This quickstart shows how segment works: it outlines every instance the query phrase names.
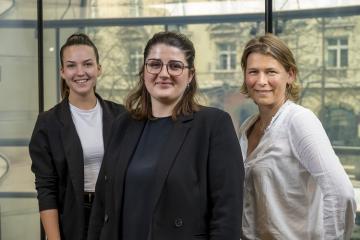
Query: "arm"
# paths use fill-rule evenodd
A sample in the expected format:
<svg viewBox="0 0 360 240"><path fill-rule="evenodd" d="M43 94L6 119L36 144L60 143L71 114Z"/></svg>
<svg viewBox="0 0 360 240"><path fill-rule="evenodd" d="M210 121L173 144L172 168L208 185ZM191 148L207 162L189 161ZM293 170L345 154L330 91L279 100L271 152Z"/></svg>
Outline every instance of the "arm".
<svg viewBox="0 0 360 240"><path fill-rule="evenodd" d="M324 239L350 239L355 217L356 207L353 188L349 179L333 149L329 140L320 122L314 114L308 110L294 114L291 120L289 132L289 138L296 157L314 178L322 191L323 201Z"/></svg>
<svg viewBox="0 0 360 240"><path fill-rule="evenodd" d="M44 229L48 240L60 240L60 234L58 218L58 210L54 209L50 209L52 210L45 210L40 212L40 217L43 224Z"/></svg>
<svg viewBox="0 0 360 240"><path fill-rule="evenodd" d="M210 202L212 209L210 221L210 240L236 240L240 239L240 234L242 222L243 192L244 170L240 147L237 138L230 116L226 113L222 113L214 124L210 142L208 174Z"/></svg>
<svg viewBox="0 0 360 240"><path fill-rule="evenodd" d="M60 238L57 198L58 190L57 182L58 178L54 167L47 137L47 132L43 126L45 120L40 115L36 123L29 145L29 150L32 162L31 168L35 175L35 185L37 190L40 215L46 234L50 240L53 239L60 239Z"/></svg>

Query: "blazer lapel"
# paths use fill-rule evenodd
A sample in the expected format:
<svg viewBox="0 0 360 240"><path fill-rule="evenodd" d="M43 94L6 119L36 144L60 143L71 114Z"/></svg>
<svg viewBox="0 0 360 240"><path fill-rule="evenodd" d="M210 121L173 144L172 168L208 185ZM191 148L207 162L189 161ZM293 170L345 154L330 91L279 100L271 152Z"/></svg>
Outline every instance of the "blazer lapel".
<svg viewBox="0 0 360 240"><path fill-rule="evenodd" d="M78 202L83 202L82 196L84 189L84 172L83 165L84 167L83 157L83 153L80 140L77 134L75 126L72 119L68 100L64 99L61 104L59 116L63 124L63 128L61 130L61 137L62 143L64 147L65 157L67 162L69 174L75 191Z"/></svg>
<svg viewBox="0 0 360 240"><path fill-rule="evenodd" d="M144 127L145 125L145 121L139 121L130 119L128 126L124 126L126 130L124 136L119 144L120 147L114 157L115 157L114 161L116 161L116 167L114 168L116 175L113 176L116 178L116 182L114 185L119 187L122 189L117 189L114 198L116 205L115 211L120 214L121 210L123 194L124 189L123 189L127 168L130 161L136 148ZM117 133L122 131L121 128ZM131 118L130 116L127 117Z"/></svg>
<svg viewBox="0 0 360 240"><path fill-rule="evenodd" d="M103 119L102 125L103 123L103 134L104 150L108 149L107 148L108 143L111 131L111 127L113 123L114 119L114 117L112 113L108 107L102 99L101 99L99 95L98 98L101 104L103 114L102 121Z"/></svg>
<svg viewBox="0 0 360 240"><path fill-rule="evenodd" d="M169 138L164 147L164 152L161 154L156 172L156 177L154 187L154 204L155 208L160 197L162 190L170 169L185 139L192 124L193 114L190 115L179 117L179 119L175 122L173 130L170 133Z"/></svg>

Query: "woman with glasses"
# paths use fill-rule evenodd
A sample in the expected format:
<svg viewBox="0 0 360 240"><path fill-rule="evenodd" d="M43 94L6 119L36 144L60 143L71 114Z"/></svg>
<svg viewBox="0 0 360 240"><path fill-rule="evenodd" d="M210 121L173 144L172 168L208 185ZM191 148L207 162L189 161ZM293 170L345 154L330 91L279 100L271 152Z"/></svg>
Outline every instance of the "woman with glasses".
<svg viewBox="0 0 360 240"><path fill-rule="evenodd" d="M141 239L154 240L214 239L223 240L238 240L240 236L242 205L243 176L244 172L240 149L230 116L226 113L218 109L200 106L194 98L197 86L194 62L195 50L191 41L181 33L161 32L154 35L148 42L144 51L144 65L141 71L138 85L126 100L127 114L122 115L113 126L113 132L97 183L95 200L89 228L89 239L118 240L137 240Z"/></svg>
<svg viewBox="0 0 360 240"><path fill-rule="evenodd" d="M95 92L97 78L101 73L101 67L97 48L88 36L82 33L77 33L70 36L60 50L61 66L60 72L62 79L62 101L51 109L39 115L30 141L29 148L38 196L39 207L41 220L48 240L85 240L88 229L91 207L94 197L95 185L110 131L110 126L117 115L124 111L123 106L103 99Z"/></svg>

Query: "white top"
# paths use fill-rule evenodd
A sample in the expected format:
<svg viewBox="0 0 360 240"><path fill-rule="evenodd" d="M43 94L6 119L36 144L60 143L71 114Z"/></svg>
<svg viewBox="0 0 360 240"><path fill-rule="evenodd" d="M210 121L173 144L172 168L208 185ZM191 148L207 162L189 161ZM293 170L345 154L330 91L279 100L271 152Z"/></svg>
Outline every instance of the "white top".
<svg viewBox="0 0 360 240"><path fill-rule="evenodd" d="M101 106L97 100L96 106L92 109L88 110L83 110L78 108L71 104L70 103L70 108L72 116L73 121L75 125L77 132L81 142L83 152L84 160L84 192L94 192L97 179L104 153L103 131L102 114L102 110Z"/></svg>
<svg viewBox="0 0 360 240"><path fill-rule="evenodd" d="M245 177L243 223L243 239L267 239L300 240L309 239L313 240L350 239L355 218L356 206L353 189L350 181L333 149L321 123L313 112L288 100L278 111L271 121L258 145L247 158L248 142L246 132L257 120L258 114L249 117L240 128L240 142L245 168Z"/></svg>

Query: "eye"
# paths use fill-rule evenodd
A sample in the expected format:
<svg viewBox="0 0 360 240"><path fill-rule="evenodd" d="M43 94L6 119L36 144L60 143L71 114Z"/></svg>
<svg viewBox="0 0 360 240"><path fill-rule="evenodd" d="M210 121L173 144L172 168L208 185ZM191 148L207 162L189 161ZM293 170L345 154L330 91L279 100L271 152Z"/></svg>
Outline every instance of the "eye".
<svg viewBox="0 0 360 240"><path fill-rule="evenodd" d="M273 70L269 70L271 71L268 71L268 74L271 76L273 76L277 74L277 72Z"/></svg>
<svg viewBox="0 0 360 240"><path fill-rule="evenodd" d="M258 72L255 70L250 70L246 73L250 75L254 75Z"/></svg>
<svg viewBox="0 0 360 240"><path fill-rule="evenodd" d="M162 63L159 61L148 61L147 63L148 67L155 69L160 69L162 67Z"/></svg>
<svg viewBox="0 0 360 240"><path fill-rule="evenodd" d="M173 70L179 70L183 69L183 63L181 62L175 61L171 61L169 62L168 63L168 67Z"/></svg>
<svg viewBox="0 0 360 240"><path fill-rule="evenodd" d="M93 64L92 62L88 62L84 64L86 65L85 66L89 67L94 65Z"/></svg>
<svg viewBox="0 0 360 240"><path fill-rule="evenodd" d="M67 68L71 68L75 67L75 64L67 64L66 66Z"/></svg>

